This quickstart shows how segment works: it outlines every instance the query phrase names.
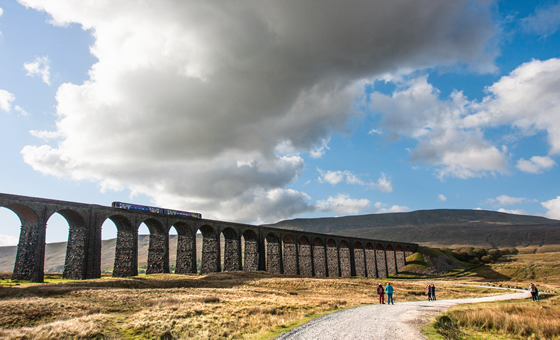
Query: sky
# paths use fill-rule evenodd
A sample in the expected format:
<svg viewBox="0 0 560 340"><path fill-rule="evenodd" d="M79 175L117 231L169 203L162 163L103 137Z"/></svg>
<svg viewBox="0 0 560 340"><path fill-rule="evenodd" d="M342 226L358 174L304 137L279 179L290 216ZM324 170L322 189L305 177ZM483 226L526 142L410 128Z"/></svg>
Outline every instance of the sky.
<svg viewBox="0 0 560 340"><path fill-rule="evenodd" d="M325 217L435 209L482 209L560 219L560 1L425 0L365 1L240 1L198 1L168 0L148 1L0 0L0 192L5 193L106 205L119 201L198 212L210 219L257 224L301 217ZM13 212L0 207L0 245L17 245L20 223ZM47 241L65 241L69 231L59 214L48 221ZM115 237L114 228L104 228L103 238Z"/></svg>

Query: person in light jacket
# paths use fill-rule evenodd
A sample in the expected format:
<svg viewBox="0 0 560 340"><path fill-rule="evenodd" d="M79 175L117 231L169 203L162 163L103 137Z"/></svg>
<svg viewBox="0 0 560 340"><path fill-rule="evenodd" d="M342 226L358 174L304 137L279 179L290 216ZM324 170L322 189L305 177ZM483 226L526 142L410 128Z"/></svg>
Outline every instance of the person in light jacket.
<svg viewBox="0 0 560 340"><path fill-rule="evenodd" d="M377 293L379 296L379 303L381 304L385 304L384 300L384 296L385 292L383 287L381 283L380 282L377 288Z"/></svg>
<svg viewBox="0 0 560 340"><path fill-rule="evenodd" d="M387 304L390 304L394 305L393 297L393 293L394 289L392 285L389 283L388 283L385 288L385 292L387 293Z"/></svg>

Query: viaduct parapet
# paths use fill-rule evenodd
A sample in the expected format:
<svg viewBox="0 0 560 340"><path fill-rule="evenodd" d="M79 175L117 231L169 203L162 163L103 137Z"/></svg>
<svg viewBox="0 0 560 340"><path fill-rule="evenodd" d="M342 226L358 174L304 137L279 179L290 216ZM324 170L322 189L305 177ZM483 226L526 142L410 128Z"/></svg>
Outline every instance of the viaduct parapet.
<svg viewBox="0 0 560 340"><path fill-rule="evenodd" d="M69 232L63 277L71 279L92 279L101 277L101 227L108 218L117 226L117 235L113 273L114 277L138 276L138 229L142 223L146 224L150 233L146 274L169 273L169 231L174 226L178 235L175 273L197 273L196 233L202 233L202 254L199 273L226 271L267 271L273 273L320 277L343 277L358 276L374 278L384 278L391 274L397 274L405 265L405 257L416 251L417 244L366 239L275 228L219 221L128 210L96 205L29 197L0 193L0 206L11 210L21 219L21 229L13 275L13 280L27 280L35 282L44 282L45 242L47 222L52 215L57 213L63 216L69 224ZM223 247L219 246L221 234L225 240Z"/></svg>

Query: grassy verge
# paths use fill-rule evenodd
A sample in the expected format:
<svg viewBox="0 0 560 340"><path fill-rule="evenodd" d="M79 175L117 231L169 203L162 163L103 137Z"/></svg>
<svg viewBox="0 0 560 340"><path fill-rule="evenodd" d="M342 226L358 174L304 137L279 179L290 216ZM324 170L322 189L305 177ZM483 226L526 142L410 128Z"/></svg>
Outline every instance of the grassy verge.
<svg viewBox="0 0 560 340"><path fill-rule="evenodd" d="M560 339L560 297L543 295L540 302L536 303L529 300L517 301L508 301L480 304L456 306L444 313L438 315L432 323L423 328L423 332L431 339L543 339Z"/></svg>
<svg viewBox="0 0 560 340"><path fill-rule="evenodd" d="M82 281L66 281L37 285L6 286L0 287L0 339L23 339L72 338L76 339L109 338L127 339L184 338L211 339L215 338L236 339L248 338L261 339L272 338L317 316L342 309L376 302L375 289L379 281L385 284L388 280L357 278L305 278L276 275L260 272L228 272L205 275L173 275L169 274L147 275L120 279L110 278ZM427 282L393 281L395 302L425 300L424 288ZM438 298L473 297L495 293L484 288L441 286L438 291Z"/></svg>

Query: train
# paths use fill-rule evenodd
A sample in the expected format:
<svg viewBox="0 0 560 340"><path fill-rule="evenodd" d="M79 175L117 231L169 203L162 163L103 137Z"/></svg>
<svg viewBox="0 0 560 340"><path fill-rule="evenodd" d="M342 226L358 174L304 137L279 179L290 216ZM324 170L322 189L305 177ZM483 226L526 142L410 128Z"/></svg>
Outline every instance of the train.
<svg viewBox="0 0 560 340"><path fill-rule="evenodd" d="M180 216L198 218L202 218L202 214L198 213L182 211L161 208L141 205L119 202L113 202L112 205L113 208L142 211L161 214L171 215L176 216Z"/></svg>

